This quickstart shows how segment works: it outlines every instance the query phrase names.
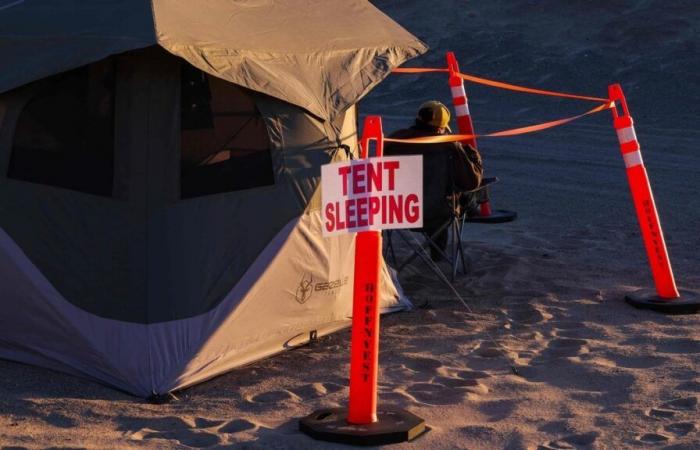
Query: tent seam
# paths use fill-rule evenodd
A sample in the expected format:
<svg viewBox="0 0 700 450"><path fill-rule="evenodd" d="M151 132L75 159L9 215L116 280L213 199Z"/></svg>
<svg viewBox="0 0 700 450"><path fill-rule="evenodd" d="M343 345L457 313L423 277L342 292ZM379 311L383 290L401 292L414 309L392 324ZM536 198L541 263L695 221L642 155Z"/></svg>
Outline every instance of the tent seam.
<svg viewBox="0 0 700 450"><path fill-rule="evenodd" d="M149 237L150 219L149 215L150 201L150 174L151 166L150 162L152 140L151 133L151 115L152 103L151 92L152 74L153 66L149 61L148 81L147 85L148 89L148 93L146 123L147 149L145 157L146 167L145 175L146 177L146 200L145 234L146 252L146 269L148 272L150 265L150 242ZM149 277L147 276L145 282L146 295L145 312L147 348L149 375L152 393L157 395L154 376L153 367L150 313L150 288Z"/></svg>
<svg viewBox="0 0 700 450"><path fill-rule="evenodd" d="M389 70L385 71L385 76L375 80L364 87L362 94L355 99L342 111L338 111L337 115L341 113L351 106L355 104L371 90L375 86L384 80L390 74L392 69L399 66L404 62L419 56L422 52L420 48L416 48L414 54L407 58L402 62L396 65L388 64ZM336 97L345 87L353 82L357 79L361 79L360 75L364 73L371 73L372 71L368 68L372 65L375 69L379 69L375 62L380 53L376 50L375 56L356 73L351 76L344 84L336 88L331 94L332 97ZM381 55L386 55L392 52L397 52L398 47L396 46L383 48ZM414 41L414 43L422 44L423 50L427 50L427 46L420 41Z"/></svg>

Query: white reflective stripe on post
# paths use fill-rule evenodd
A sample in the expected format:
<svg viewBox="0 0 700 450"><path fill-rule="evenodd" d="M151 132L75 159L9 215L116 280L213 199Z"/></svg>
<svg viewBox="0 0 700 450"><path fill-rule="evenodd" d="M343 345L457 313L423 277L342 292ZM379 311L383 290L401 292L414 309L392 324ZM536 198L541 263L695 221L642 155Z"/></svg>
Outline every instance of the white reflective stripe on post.
<svg viewBox="0 0 700 450"><path fill-rule="evenodd" d="M464 105L454 105L457 117L469 116L470 112L467 104L462 104Z"/></svg>
<svg viewBox="0 0 700 450"><path fill-rule="evenodd" d="M452 97L455 98L463 97L466 98L466 93L465 89L463 85L459 85L461 86L455 86L451 87Z"/></svg>
<svg viewBox="0 0 700 450"><path fill-rule="evenodd" d="M636 166L643 165L643 161L641 153L639 150L632 152L623 154L623 158L625 163L626 168L631 168Z"/></svg>
<svg viewBox="0 0 700 450"><path fill-rule="evenodd" d="M633 126L623 128L616 130L620 144L623 144L634 141L637 141L637 138L635 130Z"/></svg>

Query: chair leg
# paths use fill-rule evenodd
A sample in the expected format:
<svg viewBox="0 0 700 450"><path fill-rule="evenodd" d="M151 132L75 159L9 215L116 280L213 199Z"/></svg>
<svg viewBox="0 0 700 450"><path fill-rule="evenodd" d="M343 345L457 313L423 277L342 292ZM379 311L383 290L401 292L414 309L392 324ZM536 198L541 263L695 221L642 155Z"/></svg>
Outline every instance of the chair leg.
<svg viewBox="0 0 700 450"><path fill-rule="evenodd" d="M422 251L418 253L417 252L417 256L434 272L441 278L446 279L445 275L437 264L431 260L429 256L425 256L427 255Z"/></svg>
<svg viewBox="0 0 700 450"><path fill-rule="evenodd" d="M464 247L462 237L464 226L463 218L457 222L458 232L458 241L460 258L462 263L462 268L463 274L467 275L467 265L465 260Z"/></svg>
<svg viewBox="0 0 700 450"><path fill-rule="evenodd" d="M452 232L452 281L454 282L456 278L457 273L459 266L459 261L458 257L459 251L459 244L460 240L458 234L459 233L457 220L454 217L451 224Z"/></svg>
<svg viewBox="0 0 700 450"><path fill-rule="evenodd" d="M402 231L397 231L398 236L413 250L413 253L402 263L397 267L397 271L399 272L405 267L409 264L424 251L422 244L416 245L405 237Z"/></svg>
<svg viewBox="0 0 700 450"><path fill-rule="evenodd" d="M398 235L413 251L413 253L410 258L403 262L396 270L399 272L416 258L420 259L434 272L442 277L446 276L435 263L430 260L429 256L426 256L426 249L425 244L417 243L413 242L408 239L401 230L396 230Z"/></svg>
<svg viewBox="0 0 700 450"><path fill-rule="evenodd" d="M430 247L430 243L441 251L442 256L446 258L444 252L432 243L431 239L426 238L427 245L424 243L416 245L414 242L410 242L400 231L399 236L415 250L411 258L402 264L402 268L406 266L410 262L417 257L434 272L442 278L446 280L446 276L437 264L431 260L427 251Z"/></svg>
<svg viewBox="0 0 700 450"><path fill-rule="evenodd" d="M387 252L390 256L394 267L396 267L397 263L397 260L394 248L393 241L393 230L387 230Z"/></svg>
<svg viewBox="0 0 700 450"><path fill-rule="evenodd" d="M438 251L443 258L449 260L443 249L439 248L433 241L434 237L436 236L451 224L447 222L442 226L438 230L428 237L427 242L428 248L432 247ZM417 256L415 253L409 257L401 266L402 268L413 261ZM407 242L406 238L400 234L399 234L405 242ZM421 247L425 249L425 246Z"/></svg>
<svg viewBox="0 0 700 450"><path fill-rule="evenodd" d="M462 244L462 257L463 265L465 273L466 274L471 263L468 257L466 257L464 253L464 248ZM466 214L463 214L461 218L460 225L460 241L463 245L462 238L463 233L466 223L466 218L467 220Z"/></svg>

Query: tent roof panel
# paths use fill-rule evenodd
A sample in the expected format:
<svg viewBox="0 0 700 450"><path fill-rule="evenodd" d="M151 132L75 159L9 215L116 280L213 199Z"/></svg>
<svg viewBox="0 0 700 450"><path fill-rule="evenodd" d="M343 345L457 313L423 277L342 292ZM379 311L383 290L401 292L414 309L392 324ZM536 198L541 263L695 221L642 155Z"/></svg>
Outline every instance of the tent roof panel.
<svg viewBox="0 0 700 450"><path fill-rule="evenodd" d="M39 0L14 1L0 0L0 57L4 67L0 74L0 93L35 80L93 62L113 54L157 44L210 74L299 106L324 119L332 118L362 97L395 67L427 50L425 45L365 0L158 0L103 0L90 2Z"/></svg>

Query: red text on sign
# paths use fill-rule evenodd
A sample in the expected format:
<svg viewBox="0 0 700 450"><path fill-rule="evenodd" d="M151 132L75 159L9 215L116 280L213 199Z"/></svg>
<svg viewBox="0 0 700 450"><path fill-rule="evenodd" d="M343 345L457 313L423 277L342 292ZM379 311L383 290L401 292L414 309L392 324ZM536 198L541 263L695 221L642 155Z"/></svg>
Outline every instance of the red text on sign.
<svg viewBox="0 0 700 450"><path fill-rule="evenodd" d="M345 166L338 168L338 173L342 178L343 195L355 195L381 191L383 190L392 191L395 189L395 173L400 167L399 161L385 161L387 162L369 163L362 163ZM383 186L386 180L386 187Z"/></svg>
<svg viewBox="0 0 700 450"><path fill-rule="evenodd" d="M417 223L420 216L420 209L418 196L414 194L407 195L386 195L349 199L344 202L335 202L326 204L325 210L326 228L329 232L333 231L378 225L388 225L398 223L404 223L413 224Z"/></svg>

